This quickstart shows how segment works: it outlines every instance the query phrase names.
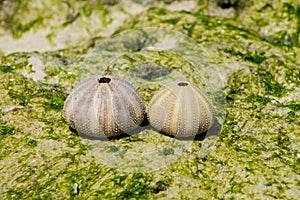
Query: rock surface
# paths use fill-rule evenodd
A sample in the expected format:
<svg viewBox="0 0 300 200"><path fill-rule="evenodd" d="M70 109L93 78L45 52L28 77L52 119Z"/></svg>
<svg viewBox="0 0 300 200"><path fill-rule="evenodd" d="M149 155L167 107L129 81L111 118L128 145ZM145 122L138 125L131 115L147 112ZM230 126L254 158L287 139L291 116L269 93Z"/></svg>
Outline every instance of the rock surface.
<svg viewBox="0 0 300 200"><path fill-rule="evenodd" d="M300 199L300 65L300 4L295 0L226 1L121 1L71 1L5 1L0 1L1 9L0 47L1 51L0 66L0 196L4 199L270 199ZM186 34L207 50L224 85L222 91L226 96L226 116L220 116L222 127L220 134L197 140L178 140L158 133L147 126L133 135L108 141L82 139L68 127L62 116L62 110L65 99L78 82L98 68L87 68L90 61L86 55L97 46L123 30L144 27L159 27ZM150 52L142 51L126 53L109 66L105 65L97 71L124 76L134 85L147 103L162 84L183 75L197 82L193 65L171 53ZM108 63L104 56L99 58L101 63Z"/></svg>

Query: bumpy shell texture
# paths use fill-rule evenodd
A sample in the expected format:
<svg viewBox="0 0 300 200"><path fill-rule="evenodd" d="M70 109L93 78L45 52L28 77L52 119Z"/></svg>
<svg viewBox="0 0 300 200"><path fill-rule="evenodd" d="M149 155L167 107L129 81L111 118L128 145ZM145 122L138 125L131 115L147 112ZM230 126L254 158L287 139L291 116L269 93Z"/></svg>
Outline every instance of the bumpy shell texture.
<svg viewBox="0 0 300 200"><path fill-rule="evenodd" d="M177 82L173 82L162 87L153 97L149 103L147 110L147 114L148 120L153 127L159 131L166 134L174 136L183 137L188 137L203 133L207 131L212 125L214 121L214 111L212 106L208 99L202 91L195 85L189 82L185 81L179 81Z"/></svg>
<svg viewBox="0 0 300 200"><path fill-rule="evenodd" d="M80 83L68 97L65 102L64 107L64 117L70 127L76 130L80 134L100 138L104 138L117 136L124 132L128 133L138 127L143 121L145 114L143 101L141 97L133 87L125 80L119 77L106 75L108 76L94 76Z"/></svg>

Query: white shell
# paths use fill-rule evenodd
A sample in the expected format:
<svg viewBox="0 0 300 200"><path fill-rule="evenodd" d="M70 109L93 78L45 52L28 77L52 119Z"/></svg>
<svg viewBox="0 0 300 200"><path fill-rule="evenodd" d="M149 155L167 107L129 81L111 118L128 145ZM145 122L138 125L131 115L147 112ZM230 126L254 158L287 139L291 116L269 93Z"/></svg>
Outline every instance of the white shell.
<svg viewBox="0 0 300 200"><path fill-rule="evenodd" d="M103 138L117 136L124 132L127 133L138 127L143 121L145 114L143 100L134 88L125 80L119 77L105 75L107 76L94 76L80 83L68 97L65 102L64 107L64 117L70 127L76 130L80 134L94 137Z"/></svg>
<svg viewBox="0 0 300 200"><path fill-rule="evenodd" d="M211 127L214 121L214 111L212 106L205 94L199 90L199 89L196 85L186 81L179 81L170 83L162 87L153 97L149 103L147 113L148 120L153 127L159 131L173 136L184 137L194 136L206 132Z"/></svg>

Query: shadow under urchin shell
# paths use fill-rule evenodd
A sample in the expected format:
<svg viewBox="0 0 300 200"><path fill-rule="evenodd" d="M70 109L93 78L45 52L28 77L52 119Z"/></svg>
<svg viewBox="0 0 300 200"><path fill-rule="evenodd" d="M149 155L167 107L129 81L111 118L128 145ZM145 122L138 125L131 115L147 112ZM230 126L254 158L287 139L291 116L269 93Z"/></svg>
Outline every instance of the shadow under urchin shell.
<svg viewBox="0 0 300 200"><path fill-rule="evenodd" d="M83 139L95 140L104 141L108 141L116 139L118 140L123 138L130 137L132 135L137 134L137 132L128 134L126 133L121 133L120 135L116 136L114 136L103 138L87 135L83 133L79 133L74 129L70 127L69 128L70 130ZM132 132L134 132L133 130Z"/></svg>
<svg viewBox="0 0 300 200"><path fill-rule="evenodd" d="M75 128L69 127L69 131L70 130L80 137L84 139L95 140L104 141L108 141L116 139L120 139L132 136L132 135L136 135L144 130L149 129L151 129L151 126L148 121L147 117L145 117L143 121L140 125L140 126L133 130L129 132L125 133L126 132L119 134L121 135L109 137L103 138L98 137L94 136L87 135L83 133L78 133Z"/></svg>
<svg viewBox="0 0 300 200"><path fill-rule="evenodd" d="M205 132L198 134L197 134L193 136L183 137L170 135L166 133L159 131L158 132L163 135L179 140L184 141L193 141L191 140L198 141L202 141L206 138L210 136L219 135L220 132L222 128L222 125L215 119L213 124L209 130ZM157 131L154 127L150 125L153 128L149 128L155 131Z"/></svg>

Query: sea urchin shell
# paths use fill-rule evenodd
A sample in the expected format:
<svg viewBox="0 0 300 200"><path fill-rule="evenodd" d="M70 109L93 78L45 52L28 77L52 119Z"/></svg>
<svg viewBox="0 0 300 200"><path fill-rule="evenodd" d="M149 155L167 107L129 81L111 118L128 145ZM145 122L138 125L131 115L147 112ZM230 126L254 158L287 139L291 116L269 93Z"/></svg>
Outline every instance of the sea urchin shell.
<svg viewBox="0 0 300 200"><path fill-rule="evenodd" d="M80 134L94 137L103 138L117 136L124 132L127 133L138 127L143 121L145 113L143 100L134 88L125 80L119 77L105 75L107 76L94 76L80 83L68 97L65 102L64 107L64 117L70 127L76 130Z"/></svg>
<svg viewBox="0 0 300 200"><path fill-rule="evenodd" d="M147 110L148 120L153 127L159 131L173 136L184 137L194 136L205 132L212 126L214 119L214 111L212 106L208 99L205 95L196 85L186 81L179 81L170 83L161 88L153 97L149 103Z"/></svg>

